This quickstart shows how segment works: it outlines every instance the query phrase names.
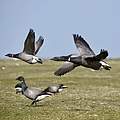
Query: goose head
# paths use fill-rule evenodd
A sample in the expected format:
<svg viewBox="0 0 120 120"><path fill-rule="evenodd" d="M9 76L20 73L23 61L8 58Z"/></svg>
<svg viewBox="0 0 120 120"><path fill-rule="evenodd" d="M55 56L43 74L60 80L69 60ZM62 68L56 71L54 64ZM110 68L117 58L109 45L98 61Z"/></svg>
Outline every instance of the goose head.
<svg viewBox="0 0 120 120"><path fill-rule="evenodd" d="M8 53L10 54L6 54L5 56L13 58L19 58L19 52L18 54L14 54Z"/></svg>
<svg viewBox="0 0 120 120"><path fill-rule="evenodd" d="M22 89L22 95L24 92L28 87L25 82L25 80L23 76L20 76L15 79L18 80L22 83L19 83L19 87L18 90L19 88Z"/></svg>
<svg viewBox="0 0 120 120"><path fill-rule="evenodd" d="M14 57L14 55L9 53L10 54L6 54L5 56L10 57Z"/></svg>
<svg viewBox="0 0 120 120"><path fill-rule="evenodd" d="M24 77L22 76L20 76L16 78L16 80L23 81L25 81Z"/></svg>
<svg viewBox="0 0 120 120"><path fill-rule="evenodd" d="M68 87L62 84L59 84L58 92L64 91L63 90L63 89L68 88Z"/></svg>

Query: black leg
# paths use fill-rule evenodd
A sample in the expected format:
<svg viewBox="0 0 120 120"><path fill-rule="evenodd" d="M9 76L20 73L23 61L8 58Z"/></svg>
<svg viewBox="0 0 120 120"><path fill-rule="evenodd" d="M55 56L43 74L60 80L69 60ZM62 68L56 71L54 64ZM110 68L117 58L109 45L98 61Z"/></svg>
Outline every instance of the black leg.
<svg viewBox="0 0 120 120"><path fill-rule="evenodd" d="M34 101L30 104L33 105L34 105L35 101Z"/></svg>
<svg viewBox="0 0 120 120"><path fill-rule="evenodd" d="M35 103L35 107L37 105L37 101L33 101L31 104L32 107Z"/></svg>

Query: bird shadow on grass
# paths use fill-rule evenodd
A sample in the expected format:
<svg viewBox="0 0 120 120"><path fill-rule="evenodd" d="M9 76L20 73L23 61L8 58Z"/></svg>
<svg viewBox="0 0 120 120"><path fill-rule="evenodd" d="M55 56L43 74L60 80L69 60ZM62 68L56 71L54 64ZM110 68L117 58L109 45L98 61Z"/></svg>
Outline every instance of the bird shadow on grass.
<svg viewBox="0 0 120 120"><path fill-rule="evenodd" d="M75 112L80 111L85 111L83 112L91 111L89 109L85 109L77 108L70 108L66 110L69 111L75 111L73 112L77 111Z"/></svg>
<svg viewBox="0 0 120 120"><path fill-rule="evenodd" d="M26 107L44 107L48 105L43 104L31 105L30 103L30 105L26 105Z"/></svg>

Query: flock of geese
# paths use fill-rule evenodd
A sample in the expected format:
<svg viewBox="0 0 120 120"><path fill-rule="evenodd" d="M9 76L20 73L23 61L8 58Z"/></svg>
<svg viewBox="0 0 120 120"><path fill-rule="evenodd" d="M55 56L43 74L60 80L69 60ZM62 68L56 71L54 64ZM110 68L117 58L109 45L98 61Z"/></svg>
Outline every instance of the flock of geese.
<svg viewBox="0 0 120 120"><path fill-rule="evenodd" d="M79 52L79 54L72 54L54 57L49 60L58 61L64 61L63 65L58 68L54 73L54 75L59 76L63 75L71 71L77 67L80 66L82 66L93 69L94 70L99 70L101 69L110 70L111 68L112 67L103 60L108 56L108 51L103 49L101 49L100 53L96 55L90 47L88 43L82 37L77 34L73 34L73 36L74 42ZM33 105L45 98L53 95L60 92L65 88L67 88L68 87L62 84L61 84L50 86L49 85L46 89L42 90L35 88L30 87L26 84L25 79L23 76L20 76L15 79L19 81L20 82L15 85L16 93L20 93L28 98L32 100L31 106L32 105ZM13 58L17 58L30 64L40 63L41 65L43 62L44 61L40 58L36 56L36 55L43 44L44 40L45 39L41 36L39 37L37 41L35 41L35 32L32 30L34 29L30 29L28 34L24 43L24 47L23 51L16 54L11 54L11 53L4 55Z"/></svg>

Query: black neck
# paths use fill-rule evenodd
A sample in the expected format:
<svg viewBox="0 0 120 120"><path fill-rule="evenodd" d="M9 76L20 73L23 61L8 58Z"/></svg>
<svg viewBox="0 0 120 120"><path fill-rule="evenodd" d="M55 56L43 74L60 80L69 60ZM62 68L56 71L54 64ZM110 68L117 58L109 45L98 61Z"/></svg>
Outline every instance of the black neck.
<svg viewBox="0 0 120 120"><path fill-rule="evenodd" d="M22 83L22 90L25 91L28 87L25 82L24 80Z"/></svg>
<svg viewBox="0 0 120 120"><path fill-rule="evenodd" d="M15 58L18 58L19 54L13 54L11 55Z"/></svg>

